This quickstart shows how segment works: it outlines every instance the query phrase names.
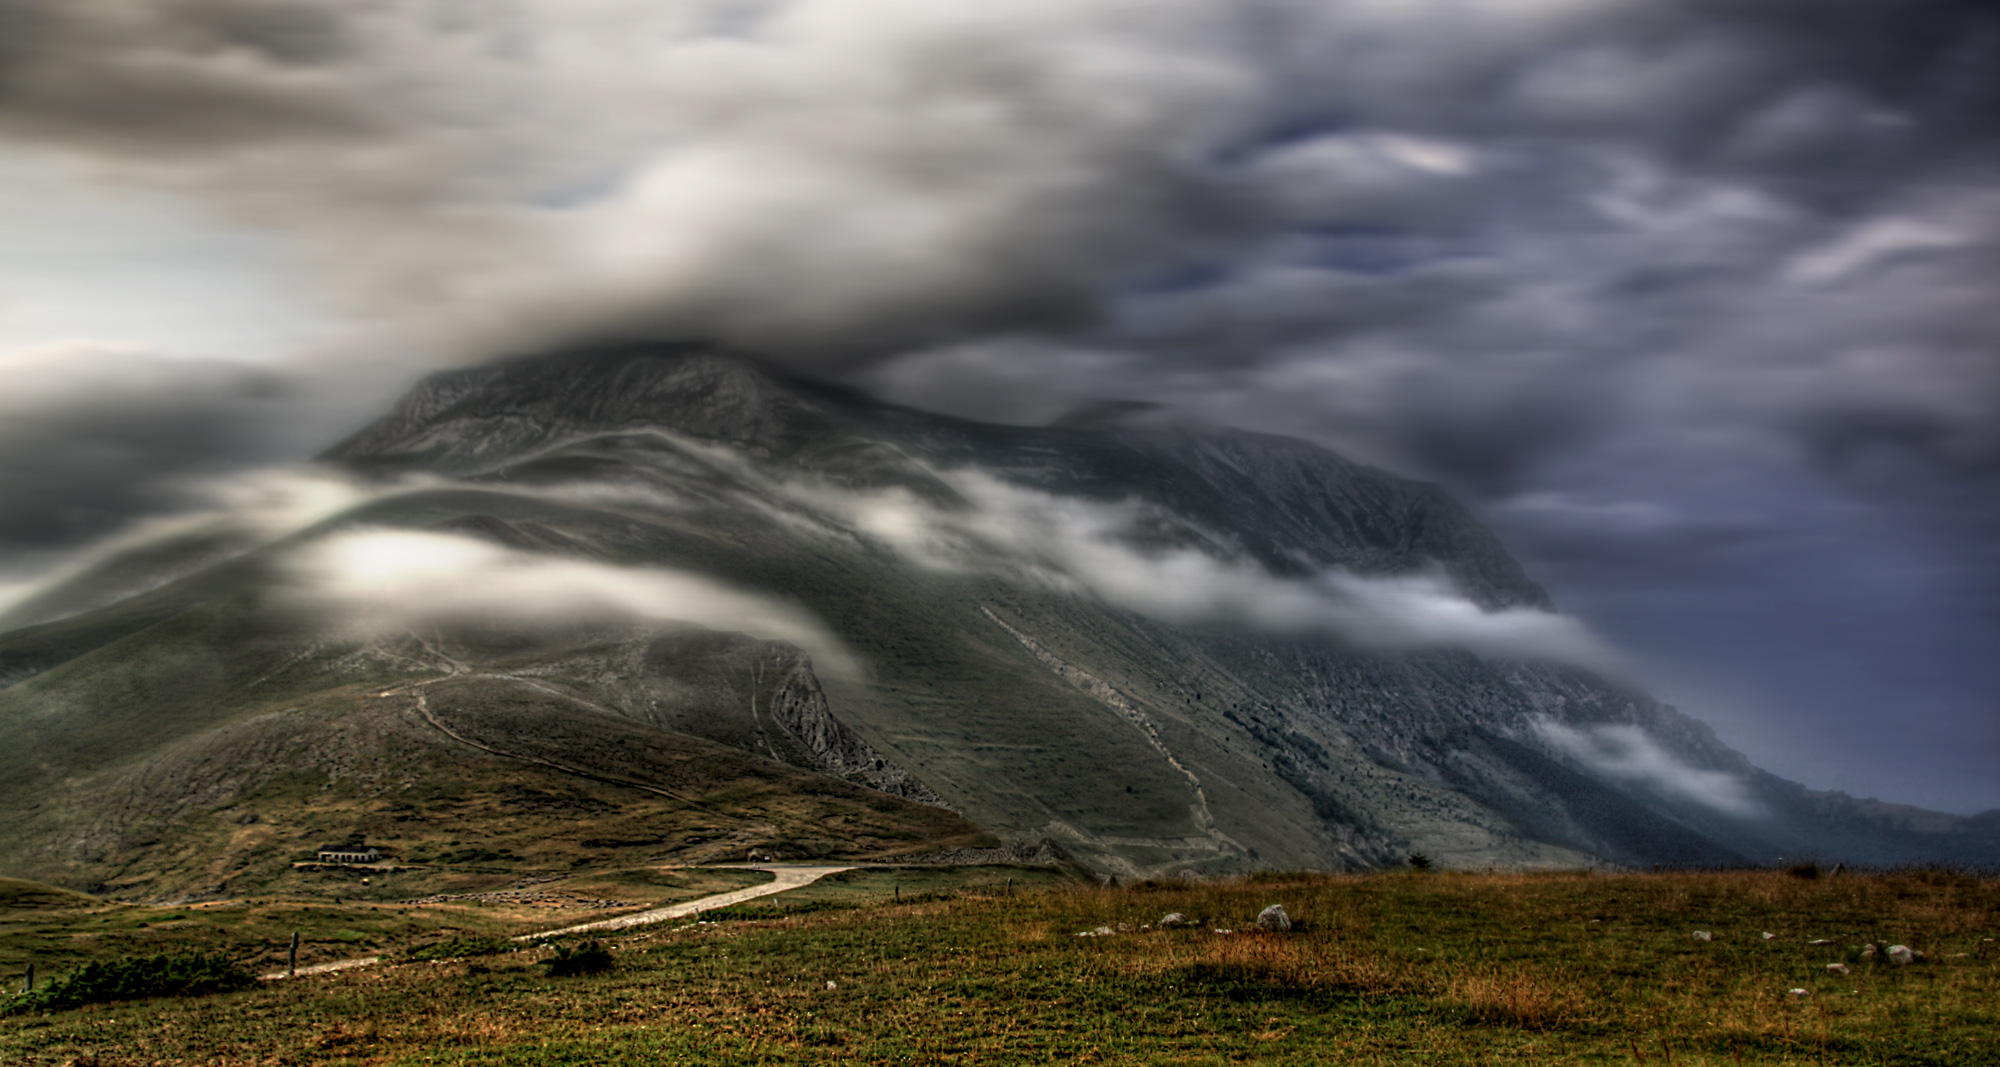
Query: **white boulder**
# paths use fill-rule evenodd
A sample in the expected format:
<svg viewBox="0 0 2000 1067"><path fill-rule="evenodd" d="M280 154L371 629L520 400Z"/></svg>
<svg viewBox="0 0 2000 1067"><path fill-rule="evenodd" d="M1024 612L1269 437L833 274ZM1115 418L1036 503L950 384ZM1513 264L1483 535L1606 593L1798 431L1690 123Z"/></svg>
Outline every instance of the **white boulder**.
<svg viewBox="0 0 2000 1067"><path fill-rule="evenodd" d="M1258 928L1269 931L1280 932L1290 931L1293 924L1282 904L1272 904L1261 911L1255 920Z"/></svg>

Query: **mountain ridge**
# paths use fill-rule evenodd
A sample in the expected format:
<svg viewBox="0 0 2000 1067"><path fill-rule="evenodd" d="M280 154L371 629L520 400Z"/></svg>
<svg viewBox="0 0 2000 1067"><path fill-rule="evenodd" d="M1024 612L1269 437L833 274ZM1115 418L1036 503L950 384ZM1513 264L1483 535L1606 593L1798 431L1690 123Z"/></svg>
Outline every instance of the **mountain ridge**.
<svg viewBox="0 0 2000 1067"><path fill-rule="evenodd" d="M1867 863L2000 860L2000 821L1939 815L1811 791L1758 770L1696 721L1588 668L1394 629L1396 611L1430 610L1463 631L1556 623L1549 599L1469 510L1436 487L1359 465L1309 443L1235 430L1110 419L1021 428L951 419L772 373L734 354L695 344L635 344L552 354L435 375L322 459L382 489L338 515L120 602L0 633L0 664L19 663L0 699L1 795L30 815L0 834L0 865L48 881L183 893L277 875L249 853L197 865L194 840L234 841L243 809L261 804L299 840L331 831L295 784L311 778L384 831L424 824L461 838L528 824L466 767L492 767L493 752L452 744L410 694L453 694L452 733L507 738L515 757L503 776L590 783L575 840L656 840L659 857L696 858L726 846L808 856L854 854L866 823L866 853L947 851L988 834L1024 853L1056 847L1106 874L1146 877L1284 867L1357 868L1399 863L1414 850L1450 866L1737 865L1805 855ZM485 562L443 589L469 593L551 567L617 588L721 589L762 616L580 618L508 612L511 601L359 636L300 615L288 598L302 557L373 530ZM215 778L177 830L104 804L235 750L215 739L244 730L294 754L282 805L245 776ZM749 783L747 822L712 802L657 811L658 833L629 826L649 759L665 768L696 747ZM368 722L368 736L407 737L430 771L374 741L348 756L330 739ZM831 643L816 652L756 630L774 618L805 620ZM1259 623L1275 599L1330 623ZM813 801L812 780L839 784L838 800ZM421 785L426 776L459 784L456 800ZM847 804L822 825L799 813ZM86 753L61 737L106 736Z"/></svg>

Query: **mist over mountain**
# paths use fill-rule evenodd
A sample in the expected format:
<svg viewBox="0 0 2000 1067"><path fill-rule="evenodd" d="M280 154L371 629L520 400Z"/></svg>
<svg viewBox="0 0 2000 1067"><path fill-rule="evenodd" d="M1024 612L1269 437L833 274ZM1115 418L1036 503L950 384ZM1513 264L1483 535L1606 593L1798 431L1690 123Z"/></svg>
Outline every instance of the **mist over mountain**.
<svg viewBox="0 0 2000 1067"><path fill-rule="evenodd" d="M1473 514L1442 491L1289 438L1214 427L1142 405L1102 405L1038 428L983 423L923 412L787 376L713 345L643 342L579 348L435 375L288 485L126 543L39 587L0 622L0 798L24 815L0 832L0 867L47 881L154 896L223 892L270 881L280 858L326 834L359 832L408 853L448 840L533 850L571 864L730 855L897 856L979 849L1072 859L1121 877L1393 865L1418 851L1445 865L1717 865L1813 856L1824 862L2000 861L2000 816L1957 817L1809 790L1758 769L1698 723L1624 682L1616 655L1557 607Z"/></svg>

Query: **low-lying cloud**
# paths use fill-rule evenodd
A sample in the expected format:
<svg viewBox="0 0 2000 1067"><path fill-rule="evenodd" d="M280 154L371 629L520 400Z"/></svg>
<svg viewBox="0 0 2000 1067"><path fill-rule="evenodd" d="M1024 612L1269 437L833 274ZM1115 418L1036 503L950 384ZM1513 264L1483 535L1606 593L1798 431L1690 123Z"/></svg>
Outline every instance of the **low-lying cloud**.
<svg viewBox="0 0 2000 1067"><path fill-rule="evenodd" d="M685 622L792 644L809 652L822 670L855 673L858 663L822 622L801 608L768 595L736 589L695 573L655 567L630 567L514 550L472 537L429 531L351 528L310 542L292 552L285 564L286 596L295 607L320 614L343 628L368 633L389 633L444 622L519 624L571 623L617 619Z"/></svg>
<svg viewBox="0 0 2000 1067"><path fill-rule="evenodd" d="M35 608L38 596L94 572L101 572L126 556L144 557L145 564L131 572L132 583L102 588L95 599L52 609L58 615L83 610L137 594L295 534L368 503L436 485L438 479L419 477L369 481L335 468L308 465L254 469L217 477L177 480L159 488L170 490L176 507L172 512L131 522L110 535L58 555L35 576L0 586L0 617L9 627L47 621L57 615ZM168 546L178 546L172 556L161 553Z"/></svg>
<svg viewBox="0 0 2000 1067"><path fill-rule="evenodd" d="M1572 727L1542 718L1532 724L1542 739L1598 774L1625 783L1637 785L1669 797L1695 802L1719 812L1738 817L1756 817L1764 811L1738 775L1695 767L1685 763L1637 725L1606 724Z"/></svg>
<svg viewBox="0 0 2000 1067"><path fill-rule="evenodd" d="M1182 624L1242 626L1273 633L1322 633L1359 647L1382 650L1452 647L1494 657L1565 662L1600 671L1618 670L1618 657L1574 618L1535 609L1484 610L1453 587L1440 570L1396 575L1360 575L1328 568L1301 578L1275 575L1223 538L1161 508L1133 500L1109 502L1056 495L1016 485L974 468L937 472L970 506L950 509L926 503L905 490L857 494L829 487L790 485L785 491L863 536L892 547L916 565L942 570L1002 569L1029 576L1159 620Z"/></svg>

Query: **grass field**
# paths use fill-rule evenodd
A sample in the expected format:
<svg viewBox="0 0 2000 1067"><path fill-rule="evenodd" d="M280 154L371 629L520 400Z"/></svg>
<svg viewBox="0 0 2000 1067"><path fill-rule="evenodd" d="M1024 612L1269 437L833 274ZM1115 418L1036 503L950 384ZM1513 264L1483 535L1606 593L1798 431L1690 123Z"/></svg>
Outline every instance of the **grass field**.
<svg viewBox="0 0 2000 1067"><path fill-rule="evenodd" d="M778 898L770 917L646 928L606 939L617 964L607 975L550 979L535 963L547 950L387 966L199 999L114 1004L0 1021L0 1062L474 1064L850 1063L1387 1064L1998 1064L2000 1052L2000 881L1941 871L1800 878L1783 872L1612 874L1406 874L1265 877L1237 883L1103 888L1005 886L1008 873L974 869L946 875L874 871ZM1259 909L1280 902L1301 927L1286 935L1248 931ZM1868 943L1910 945L1928 958L1906 967L1862 956ZM1168 911L1198 918L1199 925L1163 930L1153 924ZM68 937L52 914L43 936Z"/></svg>

